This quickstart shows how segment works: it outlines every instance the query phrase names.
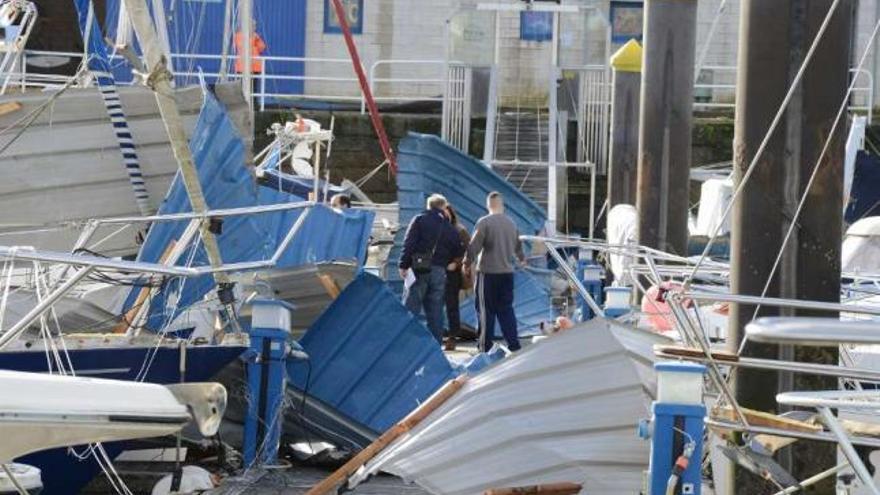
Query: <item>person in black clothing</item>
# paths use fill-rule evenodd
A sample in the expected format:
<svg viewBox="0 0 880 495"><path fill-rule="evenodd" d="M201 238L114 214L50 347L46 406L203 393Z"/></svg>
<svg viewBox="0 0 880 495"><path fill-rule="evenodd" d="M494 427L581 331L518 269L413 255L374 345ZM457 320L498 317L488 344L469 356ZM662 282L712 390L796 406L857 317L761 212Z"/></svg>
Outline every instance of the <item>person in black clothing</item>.
<svg viewBox="0 0 880 495"><path fill-rule="evenodd" d="M426 211L416 216L409 224L405 237L403 251L398 264L401 278L405 279L404 305L417 316L424 310L428 327L438 342L442 342L444 297L446 281L446 270L451 261L464 255L465 247L456 230L443 213L448 201L443 196L436 194L428 198Z"/></svg>
<svg viewBox="0 0 880 495"><path fill-rule="evenodd" d="M446 274L445 297L446 314L448 327L444 346L445 350L455 350L457 340L460 336L461 327L460 316L460 291L470 289L472 285L469 277L464 277L463 270L463 257L458 257L453 259L447 267ZM446 215L450 222L456 230L463 245L468 246L470 242L470 235L467 229L459 223L455 211L450 204L445 209Z"/></svg>

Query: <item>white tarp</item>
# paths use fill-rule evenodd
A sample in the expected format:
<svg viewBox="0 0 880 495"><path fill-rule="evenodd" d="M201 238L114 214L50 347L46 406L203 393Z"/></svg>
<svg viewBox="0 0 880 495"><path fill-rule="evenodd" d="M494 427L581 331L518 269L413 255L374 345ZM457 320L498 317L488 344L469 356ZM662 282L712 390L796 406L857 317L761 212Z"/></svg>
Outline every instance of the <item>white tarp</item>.
<svg viewBox="0 0 880 495"><path fill-rule="evenodd" d="M869 217L859 220L850 227L845 234L842 249L842 271L847 272L875 273L880 272L880 217Z"/></svg>
<svg viewBox="0 0 880 495"><path fill-rule="evenodd" d="M607 225L607 242L612 245L625 245L638 246L638 212L634 206L626 204L618 204L609 211ZM609 257L609 263L617 285L629 285L629 267L633 261L633 257L622 254L612 253Z"/></svg>
<svg viewBox="0 0 880 495"><path fill-rule="evenodd" d="M715 235L725 235L730 232L730 216L721 223L723 213L731 201L733 189L733 182L730 178L723 179L713 178L705 181L701 187L700 203L696 225L691 234L695 235L711 237Z"/></svg>

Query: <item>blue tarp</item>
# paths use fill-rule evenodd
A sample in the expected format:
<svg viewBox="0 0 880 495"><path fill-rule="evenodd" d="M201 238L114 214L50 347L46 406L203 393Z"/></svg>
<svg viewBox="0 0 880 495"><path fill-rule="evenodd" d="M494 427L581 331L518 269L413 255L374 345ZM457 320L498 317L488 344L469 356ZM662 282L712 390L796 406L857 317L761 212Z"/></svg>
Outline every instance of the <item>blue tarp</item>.
<svg viewBox="0 0 880 495"><path fill-rule="evenodd" d="M541 278L548 270L530 269L528 270L518 270L514 276L514 307L518 324L518 332L520 336L540 335L540 323L552 321L554 317L550 291L546 281ZM474 297L470 296L461 302L461 319L462 323L476 329L478 325L478 316L476 311ZM501 337L500 328L496 321L495 334L497 338Z"/></svg>
<svg viewBox="0 0 880 495"><path fill-rule="evenodd" d="M300 197L257 185L245 164L245 145L221 103L208 92L190 144L207 205L213 210L302 201ZM374 213L362 210L349 210L338 212L322 206L312 208L292 243L279 261L277 268L286 268L304 264L337 260L349 260L361 262L365 259ZM216 237L224 263L269 260L303 210L291 210L282 212L231 217L223 221L221 234ZM195 278L171 280L151 301L147 327L158 331L183 309L200 300L214 288L214 281L210 275ZM188 223L184 221L153 224L137 258L141 261L159 262L170 245L182 235ZM160 208L160 214L188 212L192 209L179 172ZM200 243L182 256L176 265L203 266L210 264ZM134 304L138 292L135 288L126 302L126 309Z"/></svg>
<svg viewBox="0 0 880 495"><path fill-rule="evenodd" d="M301 197L308 198L310 193L314 191L314 179L292 175L273 169L264 170L263 175L260 179L260 184L272 189L289 193ZM339 193L346 194L350 192L343 187L332 185L327 185L326 181L319 180L319 194L318 201L325 201L334 195ZM325 198L324 192L326 187L327 193Z"/></svg>
<svg viewBox="0 0 880 495"><path fill-rule="evenodd" d="M414 216L424 210L427 197L434 192L444 195L455 208L460 222L471 232L477 220L486 214L485 198L490 191L499 191L504 197L507 214L513 219L523 235L535 235L545 226L546 214L543 208L478 160L465 154L432 135L410 133L400 143L398 155L398 171L397 176L400 230L395 238L395 245L390 254L387 278L394 288L400 292L402 285L396 267L407 225Z"/></svg>
<svg viewBox="0 0 880 495"><path fill-rule="evenodd" d="M445 383L456 376L458 371L452 367L435 339L420 321L400 303L399 299L381 279L363 272L349 285L309 329L300 342L310 357L309 363L291 362L288 366L290 385L316 398L358 423L376 432L384 432L404 417Z"/></svg>

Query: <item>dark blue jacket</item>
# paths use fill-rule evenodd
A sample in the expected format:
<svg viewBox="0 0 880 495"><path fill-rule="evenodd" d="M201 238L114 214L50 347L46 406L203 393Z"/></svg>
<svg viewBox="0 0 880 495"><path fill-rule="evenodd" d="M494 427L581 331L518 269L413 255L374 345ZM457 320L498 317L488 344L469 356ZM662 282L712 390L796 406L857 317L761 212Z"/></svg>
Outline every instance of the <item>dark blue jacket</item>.
<svg viewBox="0 0 880 495"><path fill-rule="evenodd" d="M405 237L403 250L398 266L403 269L411 268L413 254L434 251L432 265L446 267L455 258L462 257L466 248L454 226L450 223L439 209L427 210L413 218L408 227Z"/></svg>

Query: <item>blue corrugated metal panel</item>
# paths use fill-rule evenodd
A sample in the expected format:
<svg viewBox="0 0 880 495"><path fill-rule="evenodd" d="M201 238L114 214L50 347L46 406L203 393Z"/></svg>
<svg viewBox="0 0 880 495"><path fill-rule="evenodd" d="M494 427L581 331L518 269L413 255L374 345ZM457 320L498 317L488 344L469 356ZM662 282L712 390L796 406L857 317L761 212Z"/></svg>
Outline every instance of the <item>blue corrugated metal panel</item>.
<svg viewBox="0 0 880 495"><path fill-rule="evenodd" d="M225 0L165 0L168 33L172 52L181 54L220 55L222 50L223 27ZM305 40L306 0L254 0L254 17L257 31L267 44L266 56L305 57ZM217 73L220 65L218 59L202 59L192 60L174 59L176 72L189 72L191 75L178 77L177 84L197 84L199 70L206 74ZM268 61L265 66L266 74L290 76L304 75L304 63ZM303 90L303 82L299 80L274 80L266 82L266 93L300 94ZM111 36L115 36L116 21L121 0L107 0L107 31ZM130 68L120 66L116 72L127 81L131 80ZM205 78L210 84L216 80L212 75Z"/></svg>
<svg viewBox="0 0 880 495"><path fill-rule="evenodd" d="M540 334L540 325L544 322L552 321L554 317L550 291L546 284L530 270L518 270L514 277L514 309L516 314L520 336L527 336ZM477 329L478 319L474 297L470 297L461 302L461 318L463 323L473 328ZM496 323L495 328L496 336L501 337L500 329Z"/></svg>
<svg viewBox="0 0 880 495"><path fill-rule="evenodd" d="M287 367L291 385L312 395L358 423L378 432L383 432L400 420L456 374L428 329L408 311L383 281L372 275L363 273L348 286L308 331L300 342L310 357L310 364L292 363Z"/></svg>
<svg viewBox="0 0 880 495"><path fill-rule="evenodd" d="M400 230L395 239L395 245L390 254L387 277L398 291L402 287L396 267L405 233L405 227L414 216L424 210L426 198L433 193L443 194L455 208L460 222L471 232L477 220L486 214L485 199L489 192L498 191L504 195L507 214L514 220L522 234L532 235L537 233L543 228L546 221L546 212L536 203L478 160L465 154L444 142L438 136L410 133L400 143L398 154L399 169L397 176Z"/></svg>
<svg viewBox="0 0 880 495"><path fill-rule="evenodd" d="M221 103L208 93L190 144L207 204L212 210L301 201L297 196L256 185L250 171L245 167L244 145ZM340 212L319 205L310 209L299 231L278 262L279 268L336 260L352 260L361 262L365 259L374 213L363 210L347 210ZM217 238L224 263L269 260L301 214L301 209L268 214L230 217L224 220L221 233ZM181 310L203 298L215 285L211 276L169 281L151 301L148 328L158 330ZM158 262L174 240L180 239L187 222L167 222L152 226L138 257L141 261ZM160 209L161 214L192 211L185 188L178 173ZM191 250L179 259L178 265L204 266L208 264L207 256L200 245L194 254ZM176 308L165 308L169 295L178 293ZM134 303L139 291L136 287L128 297L127 308Z"/></svg>

